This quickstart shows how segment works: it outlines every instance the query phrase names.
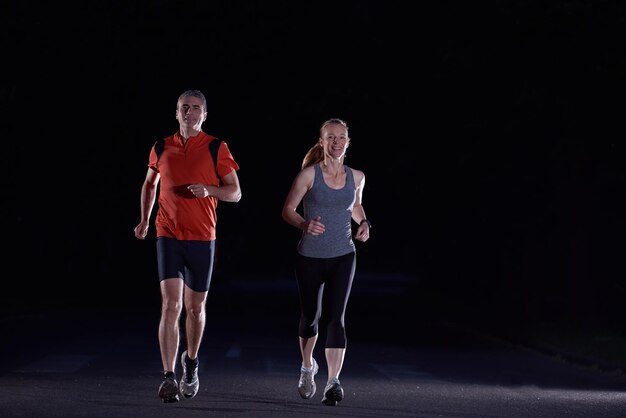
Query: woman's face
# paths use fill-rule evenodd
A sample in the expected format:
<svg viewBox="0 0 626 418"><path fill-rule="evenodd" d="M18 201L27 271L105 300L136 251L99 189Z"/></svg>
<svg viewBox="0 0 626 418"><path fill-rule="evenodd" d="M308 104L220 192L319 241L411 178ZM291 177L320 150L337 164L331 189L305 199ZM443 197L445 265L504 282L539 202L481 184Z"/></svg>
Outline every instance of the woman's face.
<svg viewBox="0 0 626 418"><path fill-rule="evenodd" d="M322 129L322 137L320 138L320 142L324 149L325 154L335 159L339 159L343 157L349 145L348 131L346 127L340 124L330 124Z"/></svg>

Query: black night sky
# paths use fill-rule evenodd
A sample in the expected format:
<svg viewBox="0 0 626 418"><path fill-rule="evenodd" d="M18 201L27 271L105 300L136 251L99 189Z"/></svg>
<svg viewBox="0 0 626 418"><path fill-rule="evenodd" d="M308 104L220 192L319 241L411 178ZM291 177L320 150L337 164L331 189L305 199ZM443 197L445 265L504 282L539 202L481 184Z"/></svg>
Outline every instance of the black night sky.
<svg viewBox="0 0 626 418"><path fill-rule="evenodd" d="M203 130L225 139L241 167L242 201L219 204L217 280L280 278L292 281L291 259L299 233L280 218L282 202L308 148L316 142L320 123L333 116L348 120L352 143L345 163L366 172L364 206L373 224L371 241L358 245L358 275L373 275L383 292L385 280L400 277L410 284L404 291L441 313L528 323L564 318L624 319L626 228L624 116L626 8L623 2L573 1L538 2L516 1L445 1L407 5L373 1L326 2L198 1L85 2L69 5L26 0L0 6L3 53L2 122L2 217L5 221L3 310L24 310L79 303L159 305L153 229L146 243L134 239L133 229L139 220L139 195L152 142L177 130L174 114L177 96L188 88L200 88L209 98L209 115Z"/></svg>

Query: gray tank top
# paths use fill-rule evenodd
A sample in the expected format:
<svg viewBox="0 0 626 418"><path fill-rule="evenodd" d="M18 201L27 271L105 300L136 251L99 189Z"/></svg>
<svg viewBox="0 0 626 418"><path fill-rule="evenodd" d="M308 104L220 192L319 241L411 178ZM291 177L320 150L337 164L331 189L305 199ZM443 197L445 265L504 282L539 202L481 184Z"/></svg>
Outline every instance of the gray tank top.
<svg viewBox="0 0 626 418"><path fill-rule="evenodd" d="M321 215L320 221L327 227L322 235L314 236L303 233L297 248L298 253L304 256L319 258L331 258L341 256L355 251L355 246L352 237L351 223L353 206L356 198L356 188L353 176L352 169L344 165L346 173L346 185L340 189L332 189L325 183L320 164L314 166L315 173L313 185L303 198L303 205L304 219L309 220Z"/></svg>

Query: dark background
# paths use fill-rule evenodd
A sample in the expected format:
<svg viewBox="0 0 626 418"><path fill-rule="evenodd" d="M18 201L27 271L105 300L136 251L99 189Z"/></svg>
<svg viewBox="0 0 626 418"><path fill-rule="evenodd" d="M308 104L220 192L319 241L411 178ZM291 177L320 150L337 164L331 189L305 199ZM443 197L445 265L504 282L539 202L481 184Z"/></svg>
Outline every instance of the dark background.
<svg viewBox="0 0 626 418"><path fill-rule="evenodd" d="M210 102L205 131L225 139L241 167L242 201L218 205L218 250L215 283L240 280L292 279L291 261L299 233L280 218L283 200L308 148L316 142L320 123L333 116L348 120L352 141L345 163L366 172L364 207L373 224L371 241L358 244L358 277L367 277L382 293L391 280L400 280L415 312L530 328L544 321L619 323L624 320L625 180L624 115L626 6L620 1L443 1L409 4L388 1L310 2L214 1L168 1L132 2L10 2L1 6L2 60L2 217L4 225L2 305L8 311L100 304L107 307L144 304L158 310L154 227L145 243L134 238L133 229L139 221L139 196L152 143L176 131L175 108L178 95L188 88L202 89Z"/></svg>

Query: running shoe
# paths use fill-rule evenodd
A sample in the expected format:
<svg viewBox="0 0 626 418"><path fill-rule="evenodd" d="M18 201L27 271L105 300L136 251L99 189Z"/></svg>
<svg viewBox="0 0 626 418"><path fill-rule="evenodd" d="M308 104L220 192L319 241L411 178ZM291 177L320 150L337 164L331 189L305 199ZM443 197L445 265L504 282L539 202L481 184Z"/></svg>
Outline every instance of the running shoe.
<svg viewBox="0 0 626 418"><path fill-rule="evenodd" d="M183 372L180 382L179 386L180 394L189 399L194 397L197 393L199 388L198 367L198 359L194 362L189 362L187 355L187 350L181 354L181 361Z"/></svg>
<svg viewBox="0 0 626 418"><path fill-rule="evenodd" d="M194 363L190 362L187 356L187 350L180 356L180 363L183 367L183 376L180 380L180 394L189 399L193 398L198 393L198 389L200 386L200 381L198 378L198 358Z"/></svg>
<svg viewBox="0 0 626 418"><path fill-rule="evenodd" d="M343 400L344 392L338 379L336 378L331 378L328 382L325 388L324 396L321 402L329 406L336 406L337 402Z"/></svg>
<svg viewBox="0 0 626 418"><path fill-rule="evenodd" d="M171 403L179 401L178 390L178 384L175 377L173 373L167 373L163 381L159 387L158 396L162 399L163 403Z"/></svg>
<svg viewBox="0 0 626 418"><path fill-rule="evenodd" d="M313 364L311 368L307 368L301 367L301 373L298 386L298 391L300 395L303 399L309 399L315 394L316 390L316 386L315 382L314 377L317 373L319 369L317 362L313 358Z"/></svg>

